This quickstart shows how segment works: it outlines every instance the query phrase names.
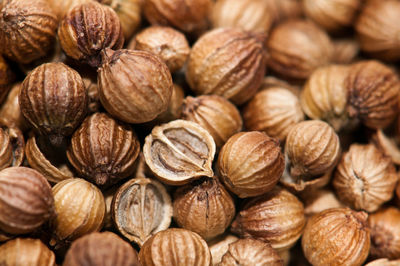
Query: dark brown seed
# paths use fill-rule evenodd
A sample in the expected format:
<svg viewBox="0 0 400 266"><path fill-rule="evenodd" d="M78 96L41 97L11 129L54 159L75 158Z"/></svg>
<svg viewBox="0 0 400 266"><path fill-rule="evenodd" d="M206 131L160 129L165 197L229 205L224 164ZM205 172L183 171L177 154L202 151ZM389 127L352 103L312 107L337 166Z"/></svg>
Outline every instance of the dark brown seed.
<svg viewBox="0 0 400 266"><path fill-rule="evenodd" d="M103 53L103 64L98 71L99 97L102 104L109 113L119 119L128 123L143 123L153 120L167 109L171 98L173 85L170 71L164 62L158 57L149 52L143 51L122 49L114 52L110 49L106 49Z"/></svg>
<svg viewBox="0 0 400 266"><path fill-rule="evenodd" d="M222 96L230 100L236 104L242 104L248 100L254 95L261 85L265 72L265 58L263 42L260 39L249 33L239 29L229 28L211 30L199 38L193 47L188 59L186 75L186 79L191 88L197 95L208 94L214 94Z"/></svg>
<svg viewBox="0 0 400 266"><path fill-rule="evenodd" d="M188 184L177 189L174 195L173 209L174 211L174 218L179 226L197 233L205 239L208 240L213 238L223 233L230 224L235 214L235 207L233 199L229 193L219 181L216 177L212 178L205 178Z"/></svg>
<svg viewBox="0 0 400 266"><path fill-rule="evenodd" d="M76 71L62 63L46 63L34 69L24 80L19 96L19 102L21 110L25 118L29 121L33 128L43 135L48 135L51 143L59 146L64 137L72 134L74 130L81 122L86 115L88 100L87 92L81 77Z"/></svg>
<svg viewBox="0 0 400 266"><path fill-rule="evenodd" d="M302 202L295 196L286 190L276 187L271 191L261 196L249 199L245 201L231 227L232 231L239 234L242 237L250 237L270 243L273 248L279 251L290 249L300 237L303 231L306 221L304 214L304 208Z"/></svg>
<svg viewBox="0 0 400 266"><path fill-rule="evenodd" d="M58 21L55 14L51 8L47 0L3 0L0 4L0 53L13 60L23 64L29 63L36 59L45 56L50 49L55 38Z"/></svg>
<svg viewBox="0 0 400 266"><path fill-rule="evenodd" d="M104 113L96 113L87 117L72 137L70 146L67 152L68 159L79 174L83 176L88 180L102 186L112 184L132 174L134 170L134 163L140 151L140 144L134 132L130 126L119 122L110 117Z"/></svg>
<svg viewBox="0 0 400 266"><path fill-rule="evenodd" d="M122 48L124 42L124 38L120 22L118 16L112 8L93 1L77 6L70 11L61 22L58 32L58 35L62 48L66 54L74 59L87 63L93 67L99 67L101 64L101 57L100 53L104 48L118 49Z"/></svg>
<svg viewBox="0 0 400 266"><path fill-rule="evenodd" d="M360 119L362 123L371 128L377 129L387 127L395 118L398 113L400 83L396 72L380 62L371 60L372 61L363 61L351 66L347 79L345 81L345 86L348 92L348 110L350 117Z"/></svg>

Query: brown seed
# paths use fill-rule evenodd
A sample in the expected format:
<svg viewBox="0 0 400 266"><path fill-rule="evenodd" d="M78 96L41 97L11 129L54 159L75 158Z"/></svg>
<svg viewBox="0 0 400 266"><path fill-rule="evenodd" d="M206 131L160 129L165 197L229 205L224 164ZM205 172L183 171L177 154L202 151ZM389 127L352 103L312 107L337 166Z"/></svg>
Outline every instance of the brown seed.
<svg viewBox="0 0 400 266"><path fill-rule="evenodd" d="M129 49L141 50L150 52L160 57L166 64L171 72L175 72L181 69L185 63L188 57L190 52L190 48L187 40L186 39L185 35L174 29L169 27L156 26L148 27L136 35L134 39L129 43L128 48Z"/></svg>
<svg viewBox="0 0 400 266"><path fill-rule="evenodd" d="M191 265L200 266L210 265L212 260L210 252L206 242L197 234L188 230L176 228L172 228L159 232L144 243L139 253L139 257L140 261L143 266L160 265L183 266Z"/></svg>
<svg viewBox="0 0 400 266"><path fill-rule="evenodd" d="M12 87L5 100L3 104L0 108L0 124L9 127L14 127L18 128L22 131L26 131L29 127L28 124L23 115L20 108L18 98L21 88L21 83L15 83Z"/></svg>
<svg viewBox="0 0 400 266"><path fill-rule="evenodd" d="M302 0L304 11L307 17L311 18L315 22L326 30L335 32L336 31L342 30L347 27L351 26L356 17L359 8L361 4L361 0L332 0L328 1L320 0Z"/></svg>
<svg viewBox="0 0 400 266"><path fill-rule="evenodd" d="M234 233L238 233L242 237L250 237L270 243L275 250L280 251L290 249L300 237L303 231L306 222L304 214L303 204L292 194L286 190L276 186L272 191L260 196L246 200L240 210L232 224L231 229Z"/></svg>
<svg viewBox="0 0 400 266"><path fill-rule="evenodd" d="M262 241L249 238L241 239L237 241L230 244L227 253L222 257L222 261L217 265L222 266L239 265L243 266L262 265L279 266L283 266L283 260L279 256L277 252L271 247L271 245Z"/></svg>
<svg viewBox="0 0 400 266"><path fill-rule="evenodd" d="M270 6L267 1L263 0L223 0L215 2L216 3L212 10L211 19L213 28L220 28L225 27L240 28L247 31L260 32L264 33L268 32L273 22L274 14L270 12Z"/></svg>
<svg viewBox="0 0 400 266"><path fill-rule="evenodd" d="M367 258L370 246L370 234L367 222L368 215L363 212L356 212L347 208L332 208L324 211L313 216L307 223L302 239L302 245L303 251L307 259L311 264L316 266L329 265L353 265L355 266L362 265Z"/></svg>
<svg viewBox="0 0 400 266"><path fill-rule="evenodd" d="M388 126L395 118L398 112L398 96L400 88L400 83L397 75L392 69L377 61L369 60L371 61L362 61L351 66L348 77L345 82L345 86L348 92L348 111L351 118L358 119L368 127L375 129L384 128Z"/></svg>
<svg viewBox="0 0 400 266"><path fill-rule="evenodd" d="M361 50L366 52L376 58L389 61L397 61L400 57L400 48L397 35L400 29L400 25L397 23L398 15L400 11L400 2L393 0L387 1L367 1L362 10L355 25L355 29L358 36Z"/></svg>
<svg viewBox="0 0 400 266"><path fill-rule="evenodd" d="M42 135L48 135L51 143L55 145L60 145L65 137L71 135L75 129L81 122L86 114L88 101L87 92L81 77L76 71L62 63L46 63L33 70L24 80L19 96L19 104L23 115L35 129Z"/></svg>
<svg viewBox="0 0 400 266"><path fill-rule="evenodd" d="M171 98L173 85L171 75L169 69L160 58L146 51L120 50L114 52L107 48L103 54L104 62L98 72L99 95L101 102L106 110L112 115L123 121L130 123L143 123L153 120L167 109Z"/></svg>
<svg viewBox="0 0 400 266"><path fill-rule="evenodd" d="M39 239L25 238L17 238L8 242L0 246L0 265L11 266L27 265L32 266L56 266L55 258L55 254L44 245Z"/></svg>
<svg viewBox="0 0 400 266"><path fill-rule="evenodd" d="M354 144L350 146L349 151L343 154L341 161L338 165L334 176L333 183L337 194L340 200L347 204L351 207L358 210L364 210L370 212L376 211L383 203L388 201L392 198L395 187L398 180L398 175L394 166L390 159L384 155L371 144L366 145Z"/></svg>
<svg viewBox="0 0 400 266"><path fill-rule="evenodd" d="M170 26L178 29L184 32L189 33L199 34L206 29L208 25L207 16L208 16L213 3L211 0L198 0L184 1L184 2L177 0L149 0L144 2L144 14L149 22L153 25L157 25Z"/></svg>
<svg viewBox="0 0 400 266"><path fill-rule="evenodd" d="M26 64L31 62L46 55L50 49L55 38L58 21L55 14L49 4L47 0L3 0L0 4L0 53L13 60L19 63Z"/></svg>
<svg viewBox="0 0 400 266"><path fill-rule="evenodd" d="M108 5L114 9L119 18L125 39L125 40L129 40L132 36L135 31L139 28L141 21L141 14L142 10L143 0L96 0L99 2Z"/></svg>
<svg viewBox="0 0 400 266"><path fill-rule="evenodd" d="M385 209L380 210L375 213L371 214L368 218L368 222L371 229L371 245L370 254L375 258L379 258L396 259L400 257L400 210L394 207L390 207Z"/></svg>
<svg viewBox="0 0 400 266"><path fill-rule="evenodd" d="M134 169L134 163L140 151L140 144L133 130L130 126L117 121L110 117L104 113L96 113L87 117L71 138L71 144L67 152L68 159L77 172L88 180L100 186L107 186L115 183L127 177L133 173Z"/></svg>
<svg viewBox="0 0 400 266"><path fill-rule="evenodd" d="M251 98L256 92L261 85L265 72L265 60L264 49L262 41L251 34L239 29L227 28L211 30L199 38L193 47L188 60L186 75L186 79L191 88L197 95L204 94L214 94L222 96L230 100L236 104L242 104Z"/></svg>
<svg viewBox="0 0 400 266"><path fill-rule="evenodd" d="M345 81L349 73L350 68L348 66L340 65L328 65L330 66L320 67L314 71L307 81L302 91L300 99L301 105L306 115L312 119L317 119L324 120L330 124L336 131L339 131L350 123L346 108L347 106L347 90L345 86Z"/></svg>
<svg viewBox="0 0 400 266"><path fill-rule="evenodd" d="M176 120L153 128L151 134L146 137L143 149L143 153L147 164L153 173L165 183L173 185L180 185L188 183L192 180L205 176L212 177L214 174L212 168L212 163L215 153L215 144L211 135L203 128L194 122L182 120Z"/></svg>
<svg viewBox="0 0 400 266"><path fill-rule="evenodd" d="M104 48L121 49L124 43L124 38L120 22L118 16L111 7L100 4L95 1L91 1L84 4L79 5L70 10L61 22L58 31L58 35L62 49L69 56L74 59L88 64L93 67L99 67L101 64L101 57L100 53Z"/></svg>
<svg viewBox="0 0 400 266"><path fill-rule="evenodd" d="M197 180L187 185L178 188L174 194L173 208L174 212L173 217L179 226L197 233L206 240L211 239L223 233L232 221L235 215L235 207L233 199L217 178L206 178Z"/></svg>
<svg viewBox="0 0 400 266"><path fill-rule="evenodd" d="M105 265L122 266L138 266L140 265L137 252L133 249L131 245L115 234L111 232L95 232L84 236L74 241L66 254L63 264L65 266L80 266L84 265L89 266Z"/></svg>
<svg viewBox="0 0 400 266"><path fill-rule="evenodd" d="M48 144L46 139L39 137L31 136L28 140L26 144L25 150L26 158L28 162L29 166L41 173L49 182L53 183L57 183L63 180L74 177L74 175L71 170L67 164L67 159L65 155L65 149L55 149Z"/></svg>
<svg viewBox="0 0 400 266"><path fill-rule="evenodd" d="M301 122L292 127L286 139L285 152L288 158L289 175L282 180L281 181L286 185L300 191L304 190L307 186L312 185L313 181L318 178L331 171L336 165L340 158L341 149L338 135L335 132L331 126L324 122L319 120L311 120Z"/></svg>
<svg viewBox="0 0 400 266"><path fill-rule="evenodd" d="M329 64L331 60L333 52L333 45L328 35L320 28L311 22L303 20L290 20L281 24L274 28L269 37L267 44L269 55L268 65L278 74L291 79L298 79L303 80L308 78L316 68Z"/></svg>
<svg viewBox="0 0 400 266"><path fill-rule="evenodd" d="M22 167L11 167L0 171L0 229L5 232L11 234L23 234L31 232L37 229L54 215L54 200L49 183L39 172L30 168Z"/></svg>
<svg viewBox="0 0 400 266"><path fill-rule="evenodd" d="M216 144L216 148L221 148L226 141L233 135L241 131L243 122L238 109L231 103L223 97L215 95L202 95L204 96L193 97L189 96L185 98L182 107L182 111L181 118L185 120L196 122L208 131L212 136Z"/></svg>
<svg viewBox="0 0 400 266"><path fill-rule="evenodd" d="M269 137L264 133L256 131L244 132L238 133L231 137L222 148L219 155L217 164L219 176L221 180L227 187L230 190L241 198L258 196L271 190L276 185L283 173L285 164L284 158L278 140Z"/></svg>
<svg viewBox="0 0 400 266"><path fill-rule="evenodd" d="M129 240L136 243L141 246L152 236L158 232L166 229L170 226L173 210L170 196L163 185L157 181L146 177L145 174L145 165L144 158L141 157L138 166L135 178L128 181L117 190L113 198L111 206L111 213L116 227L121 234Z"/></svg>
<svg viewBox="0 0 400 266"><path fill-rule="evenodd" d="M242 111L245 128L250 131L261 131L274 138L276 138L283 142L291 128L297 123L304 120L304 114L301 108L299 99L291 90L281 86L276 85L261 90L248 102Z"/></svg>
<svg viewBox="0 0 400 266"><path fill-rule="evenodd" d="M53 192L55 203L55 208L57 215L51 222L53 229L53 238L50 242L51 245L58 247L68 243L86 234L93 232L100 231L102 227L105 215L105 203L103 194L96 186L80 178L72 178L61 181L53 187Z"/></svg>

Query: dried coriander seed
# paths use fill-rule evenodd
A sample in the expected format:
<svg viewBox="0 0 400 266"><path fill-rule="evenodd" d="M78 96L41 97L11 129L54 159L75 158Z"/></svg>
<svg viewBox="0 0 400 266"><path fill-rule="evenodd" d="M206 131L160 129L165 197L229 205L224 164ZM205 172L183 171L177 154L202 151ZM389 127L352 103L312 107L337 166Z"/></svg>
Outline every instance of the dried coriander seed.
<svg viewBox="0 0 400 266"><path fill-rule="evenodd" d="M165 187L159 181L146 177L145 168L145 164L143 156L141 156L138 165L135 177L124 184L116 191L113 197L111 205L111 212L112 218L117 229L121 234L129 240L136 243L141 246L151 237L158 232L167 229L170 225L173 211L171 199Z"/></svg>
<svg viewBox="0 0 400 266"><path fill-rule="evenodd" d="M206 130L196 123L190 121L180 120L175 120L164 125L154 127L150 135L146 137L143 149L144 156L147 164L153 173L162 181L168 184L175 185L181 185L189 182L202 176L212 177L214 173L211 166L216 150L215 143L212 137Z"/></svg>

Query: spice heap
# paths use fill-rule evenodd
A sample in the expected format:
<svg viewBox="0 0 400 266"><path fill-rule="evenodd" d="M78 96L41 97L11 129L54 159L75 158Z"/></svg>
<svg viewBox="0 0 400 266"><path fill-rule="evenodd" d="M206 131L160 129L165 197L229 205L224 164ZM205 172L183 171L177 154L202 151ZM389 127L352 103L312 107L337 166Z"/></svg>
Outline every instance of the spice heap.
<svg viewBox="0 0 400 266"><path fill-rule="evenodd" d="M400 265L400 187L398 169L400 165L400 82L397 65L400 59L399 22L400 0L113 0L0 0L0 266L30 266L165 265L176 266L243 265L319 266L336 265Z"/></svg>

